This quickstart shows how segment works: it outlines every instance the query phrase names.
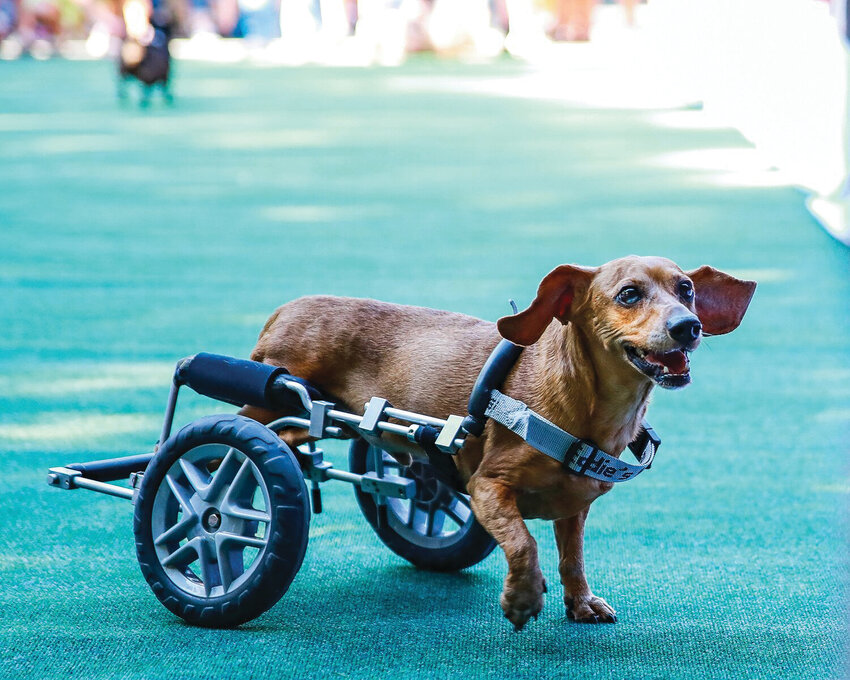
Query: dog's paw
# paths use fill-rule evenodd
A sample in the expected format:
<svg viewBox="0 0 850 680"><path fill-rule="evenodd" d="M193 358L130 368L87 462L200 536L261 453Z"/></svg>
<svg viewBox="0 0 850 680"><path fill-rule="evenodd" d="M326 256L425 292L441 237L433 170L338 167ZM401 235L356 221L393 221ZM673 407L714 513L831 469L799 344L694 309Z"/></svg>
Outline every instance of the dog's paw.
<svg viewBox="0 0 850 680"><path fill-rule="evenodd" d="M536 619L543 607L543 595L547 590L546 583L541 574L537 572L529 577L517 580L508 577L500 599L500 603L506 617L513 625L516 632L521 631L530 618Z"/></svg>
<svg viewBox="0 0 850 680"><path fill-rule="evenodd" d="M617 623L616 611L603 599L590 594L586 596L571 598L565 598L568 617L572 620L579 623Z"/></svg>

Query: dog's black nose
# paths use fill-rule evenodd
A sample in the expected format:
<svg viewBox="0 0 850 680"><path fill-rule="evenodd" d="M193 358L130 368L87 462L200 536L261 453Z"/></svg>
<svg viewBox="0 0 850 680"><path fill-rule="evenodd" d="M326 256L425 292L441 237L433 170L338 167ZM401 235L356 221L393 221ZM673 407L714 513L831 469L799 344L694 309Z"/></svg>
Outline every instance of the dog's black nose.
<svg viewBox="0 0 850 680"><path fill-rule="evenodd" d="M700 321L694 316L675 317L667 321L668 332L673 339L685 345L689 344L699 338L702 328Z"/></svg>

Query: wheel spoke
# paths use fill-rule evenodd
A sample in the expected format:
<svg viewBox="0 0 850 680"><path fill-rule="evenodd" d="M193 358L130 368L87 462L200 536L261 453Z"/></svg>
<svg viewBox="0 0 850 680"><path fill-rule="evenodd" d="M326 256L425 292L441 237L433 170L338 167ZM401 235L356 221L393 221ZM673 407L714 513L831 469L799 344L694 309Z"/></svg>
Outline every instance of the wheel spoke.
<svg viewBox="0 0 850 680"><path fill-rule="evenodd" d="M200 560L201 579L203 583L205 596L209 596L212 586L212 579L215 566L210 543L206 540L199 539L198 553Z"/></svg>
<svg viewBox="0 0 850 680"><path fill-rule="evenodd" d="M186 537L190 529L196 525L199 518L195 513L188 515L154 539L154 545L162 545L175 540L180 540Z"/></svg>
<svg viewBox="0 0 850 680"><path fill-rule="evenodd" d="M191 492L181 485L173 475L171 469L166 475L166 481L172 493L178 501L183 512L186 515L192 516L196 514L190 502Z"/></svg>
<svg viewBox="0 0 850 680"><path fill-rule="evenodd" d="M244 466L239 460L239 454L236 449L230 448L218 468L213 475L212 480L202 494L199 490L202 500L211 501L219 497L229 485L232 487L235 483L237 477ZM251 464L246 458L246 463Z"/></svg>
<svg viewBox="0 0 850 680"><path fill-rule="evenodd" d="M415 520L417 505L413 500L409 505L409 511L407 519L406 526L411 529L414 529Z"/></svg>
<svg viewBox="0 0 850 680"><path fill-rule="evenodd" d="M470 507L460 499L463 498L455 494L451 503L440 509L449 517L457 523L461 527L465 525L472 515L472 511Z"/></svg>
<svg viewBox="0 0 850 680"><path fill-rule="evenodd" d="M251 505L255 489L262 483L257 478L253 463L246 457L236 474L220 507L223 514L249 521L260 521L266 523L270 522L270 513L254 508Z"/></svg>
<svg viewBox="0 0 850 680"><path fill-rule="evenodd" d="M246 547L250 547L263 548L266 544L266 539L252 536L247 536L226 532L217 532L216 537L216 543L239 543Z"/></svg>
<svg viewBox="0 0 850 680"><path fill-rule="evenodd" d="M269 514L264 511L236 506L226 502L220 508L222 514L244 520L251 521L257 521L266 523L270 522L271 518Z"/></svg>
<svg viewBox="0 0 850 680"><path fill-rule="evenodd" d="M205 540L200 537L195 537L166 557L161 562L162 566L167 567L184 567L189 565L201 557L202 544Z"/></svg>
<svg viewBox="0 0 850 680"><path fill-rule="evenodd" d="M435 528L435 519L437 511L437 507L429 506L427 510L426 520L425 527L425 532L424 532L426 536L433 536Z"/></svg>
<svg viewBox="0 0 850 680"><path fill-rule="evenodd" d="M384 454L383 459L383 463L384 467L389 467L398 470L402 469L403 467L396 459L392 457L387 454Z"/></svg>
<svg viewBox="0 0 850 680"><path fill-rule="evenodd" d="M205 495L205 491L208 487L209 483L207 472L201 470L193 463L181 457L178 462L181 469L189 484L194 492L203 499L206 500Z"/></svg>
<svg viewBox="0 0 850 680"><path fill-rule="evenodd" d="M219 572L223 589L225 593L228 591L234 579L234 576L230 559L230 554L225 550L226 541L220 540L221 533L215 538L215 548Z"/></svg>

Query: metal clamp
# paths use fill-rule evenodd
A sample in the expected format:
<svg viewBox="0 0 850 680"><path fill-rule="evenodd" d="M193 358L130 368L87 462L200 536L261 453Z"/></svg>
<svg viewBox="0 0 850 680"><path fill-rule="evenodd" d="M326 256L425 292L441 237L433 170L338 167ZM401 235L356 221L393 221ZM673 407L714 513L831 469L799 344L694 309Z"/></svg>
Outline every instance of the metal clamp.
<svg viewBox="0 0 850 680"><path fill-rule="evenodd" d="M464 418L456 415L449 415L445 424L442 428L435 442L435 446L441 451L446 453L453 454L457 452L456 438L460 436L462 427L464 422Z"/></svg>
<svg viewBox="0 0 850 680"><path fill-rule="evenodd" d="M323 401L313 401L310 413L310 424L308 430L309 436L320 439L325 436L325 430L330 421L329 417L329 413L334 406L334 403Z"/></svg>
<svg viewBox="0 0 850 680"><path fill-rule="evenodd" d="M368 472L360 478L360 487L364 492L371 493L384 498L389 497L408 499L415 497L416 493L416 482L412 479L391 475L386 475L382 477L378 477L374 472Z"/></svg>
<svg viewBox="0 0 850 680"><path fill-rule="evenodd" d="M380 436L379 423L387 419L385 412L386 408L391 408L391 404L385 399L378 397L372 397L366 405L364 413L360 422L357 427L364 433Z"/></svg>
<svg viewBox="0 0 850 680"><path fill-rule="evenodd" d="M82 472L62 467L50 468L47 478L47 484L67 490L73 490L78 488L74 482L75 478L82 477Z"/></svg>
<svg viewBox="0 0 850 680"><path fill-rule="evenodd" d="M130 500L135 498L136 490L87 478L80 471L62 467L50 468L47 480L49 485L68 490L80 488Z"/></svg>

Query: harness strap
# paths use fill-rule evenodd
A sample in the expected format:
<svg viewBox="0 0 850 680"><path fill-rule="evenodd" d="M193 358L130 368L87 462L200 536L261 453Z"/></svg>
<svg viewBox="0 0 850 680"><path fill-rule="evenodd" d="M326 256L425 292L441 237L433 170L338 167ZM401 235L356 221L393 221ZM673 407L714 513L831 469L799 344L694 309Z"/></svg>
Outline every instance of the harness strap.
<svg viewBox="0 0 850 680"><path fill-rule="evenodd" d="M630 479L649 468L661 442L645 421L641 435L629 446L638 460L637 465L627 463L602 451L589 441L578 438L563 430L533 411L524 403L493 389L490 394L490 401L485 411L486 415L518 435L531 446L558 461L571 472L603 481L618 482Z"/></svg>

